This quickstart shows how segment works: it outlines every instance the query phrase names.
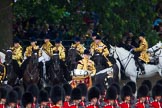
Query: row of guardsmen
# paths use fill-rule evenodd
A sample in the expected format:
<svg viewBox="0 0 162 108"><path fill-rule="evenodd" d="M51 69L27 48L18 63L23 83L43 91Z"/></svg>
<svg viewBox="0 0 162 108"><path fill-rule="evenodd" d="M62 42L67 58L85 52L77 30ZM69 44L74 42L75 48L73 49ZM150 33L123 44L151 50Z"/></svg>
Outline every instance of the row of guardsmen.
<svg viewBox="0 0 162 108"><path fill-rule="evenodd" d="M45 51L50 57L52 56L54 52L58 52L60 60L65 61L65 53L66 49L65 48L62 44L60 39L56 37L55 44L54 46L50 41L50 37L48 35L44 37L44 44L40 47L37 44L36 38L34 37L33 36L30 40L30 44L27 48L26 46L25 54L23 55L22 53L23 51L23 47L19 44L20 40L17 38L15 38L13 42L14 44L14 45L11 49L13 53L13 54L12 58L18 62L19 66L21 66L23 59L26 58L31 57L33 50L39 50L40 48ZM90 46L90 51L93 56L93 54L96 50L97 51L101 53L106 57L109 56L109 52L107 46L101 41L101 37L96 33L93 33L92 35L92 39L93 41ZM75 37L74 42L75 43L71 45L72 48L76 48L76 51L77 49L79 55L82 55L84 52L85 48L83 44L81 44L80 39L79 37ZM39 51L39 56L41 56L41 51ZM109 61L108 64L108 65L112 65ZM24 57L22 56L26 56Z"/></svg>
<svg viewBox="0 0 162 108"><path fill-rule="evenodd" d="M48 86L44 88L42 88L39 92L39 90L38 86L34 84L30 85L26 88L25 92L22 92L25 90L20 86L18 86L12 87L8 85L1 85L0 90L0 108L162 108L162 80L157 81L157 82L152 88L152 83L148 80L144 80L139 87L137 91L137 98L135 95L136 89L136 85L134 82L130 81L125 84L120 90L120 88L119 84L115 83L111 84L108 89L105 89L101 84L97 84L92 87L88 90L86 85L82 83L77 86L77 87L72 89L71 85L67 83L62 85L63 86L58 85L52 86L54 87Z"/></svg>

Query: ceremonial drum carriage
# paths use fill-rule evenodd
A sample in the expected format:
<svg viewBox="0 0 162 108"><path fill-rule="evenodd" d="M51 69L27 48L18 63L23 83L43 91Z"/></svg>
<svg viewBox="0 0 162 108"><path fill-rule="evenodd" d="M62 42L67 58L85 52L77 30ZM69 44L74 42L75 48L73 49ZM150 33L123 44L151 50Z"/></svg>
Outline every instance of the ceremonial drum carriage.
<svg viewBox="0 0 162 108"><path fill-rule="evenodd" d="M75 69L74 70L72 73L72 81L70 83L73 89L74 88L79 84L82 83L86 84L88 88L92 87L92 83L91 72L85 70Z"/></svg>

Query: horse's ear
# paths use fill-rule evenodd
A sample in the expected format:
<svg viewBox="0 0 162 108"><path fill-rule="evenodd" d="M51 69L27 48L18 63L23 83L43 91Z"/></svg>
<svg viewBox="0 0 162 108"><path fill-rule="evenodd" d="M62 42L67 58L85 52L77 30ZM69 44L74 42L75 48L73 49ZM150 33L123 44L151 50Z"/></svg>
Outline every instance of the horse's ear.
<svg viewBox="0 0 162 108"><path fill-rule="evenodd" d="M110 43L110 48L114 49L114 45L113 47Z"/></svg>

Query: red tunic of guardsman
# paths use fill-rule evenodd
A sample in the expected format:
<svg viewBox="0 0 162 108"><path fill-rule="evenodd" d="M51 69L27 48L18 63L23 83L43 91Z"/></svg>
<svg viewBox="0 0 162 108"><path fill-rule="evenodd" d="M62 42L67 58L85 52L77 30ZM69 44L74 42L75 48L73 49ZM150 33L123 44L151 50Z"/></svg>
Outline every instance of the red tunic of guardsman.
<svg viewBox="0 0 162 108"><path fill-rule="evenodd" d="M137 102L135 106L135 108L145 108L145 103L141 102Z"/></svg>
<svg viewBox="0 0 162 108"><path fill-rule="evenodd" d="M131 107L130 103L124 102L123 102L119 104L120 108L130 108Z"/></svg>
<svg viewBox="0 0 162 108"><path fill-rule="evenodd" d="M5 108L5 104L0 103L0 108Z"/></svg>
<svg viewBox="0 0 162 108"><path fill-rule="evenodd" d="M116 108L116 106L110 104L106 104L108 105L104 106L104 108Z"/></svg>
<svg viewBox="0 0 162 108"><path fill-rule="evenodd" d="M114 101L117 106L119 106L119 102L117 99L115 100ZM104 100L105 103L109 103L109 101L108 100Z"/></svg>
<svg viewBox="0 0 162 108"><path fill-rule="evenodd" d="M47 106L50 108L53 106L51 102L47 103Z"/></svg>
<svg viewBox="0 0 162 108"><path fill-rule="evenodd" d="M130 86L126 85L125 87L124 85L121 91L121 98L123 102L122 101L119 105L120 108L130 108L131 107L130 103L132 94L132 90L131 90Z"/></svg>
<svg viewBox="0 0 162 108"><path fill-rule="evenodd" d="M82 101L78 104L80 104L80 106L85 107L85 103L86 102Z"/></svg>
<svg viewBox="0 0 162 108"><path fill-rule="evenodd" d="M154 101L150 103L150 108L161 108L160 103L159 101Z"/></svg>
<svg viewBox="0 0 162 108"><path fill-rule="evenodd" d="M21 108L21 106L22 105L18 104L17 103L16 108Z"/></svg>
<svg viewBox="0 0 162 108"><path fill-rule="evenodd" d="M69 108L79 108L79 106L74 104L72 106L71 104Z"/></svg>
<svg viewBox="0 0 162 108"><path fill-rule="evenodd" d="M150 103L150 108L161 108L160 101L161 100L162 92L161 93L162 89L162 86L160 84L156 84L152 89L152 98L155 100Z"/></svg>
<svg viewBox="0 0 162 108"><path fill-rule="evenodd" d="M90 103L90 104L85 107L87 108L98 108L98 107L97 103L99 98L100 92L98 88L96 87L91 87L89 90L88 95L88 99Z"/></svg>
<svg viewBox="0 0 162 108"><path fill-rule="evenodd" d="M32 105L32 108L36 108L36 104L34 102Z"/></svg>
<svg viewBox="0 0 162 108"><path fill-rule="evenodd" d="M64 101L63 106L63 108L69 108L70 107L70 103L68 101Z"/></svg>
<svg viewBox="0 0 162 108"><path fill-rule="evenodd" d="M54 105L50 108L63 108L59 105Z"/></svg>

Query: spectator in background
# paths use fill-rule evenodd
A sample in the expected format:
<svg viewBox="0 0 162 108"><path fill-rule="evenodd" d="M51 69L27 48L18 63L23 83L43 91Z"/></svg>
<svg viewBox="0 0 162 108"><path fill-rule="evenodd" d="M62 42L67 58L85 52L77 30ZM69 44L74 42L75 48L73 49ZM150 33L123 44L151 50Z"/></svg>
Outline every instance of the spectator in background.
<svg viewBox="0 0 162 108"><path fill-rule="evenodd" d="M153 23L153 29L157 31L158 33L159 29L159 24L162 23L162 19L158 16L157 17Z"/></svg>
<svg viewBox="0 0 162 108"><path fill-rule="evenodd" d="M39 38L42 38L46 36L47 34L48 36L49 30L49 24L45 22L44 24L41 32Z"/></svg>
<svg viewBox="0 0 162 108"><path fill-rule="evenodd" d="M118 45L118 47L122 47L126 49L126 43L127 37L124 35L123 35L121 40Z"/></svg>

